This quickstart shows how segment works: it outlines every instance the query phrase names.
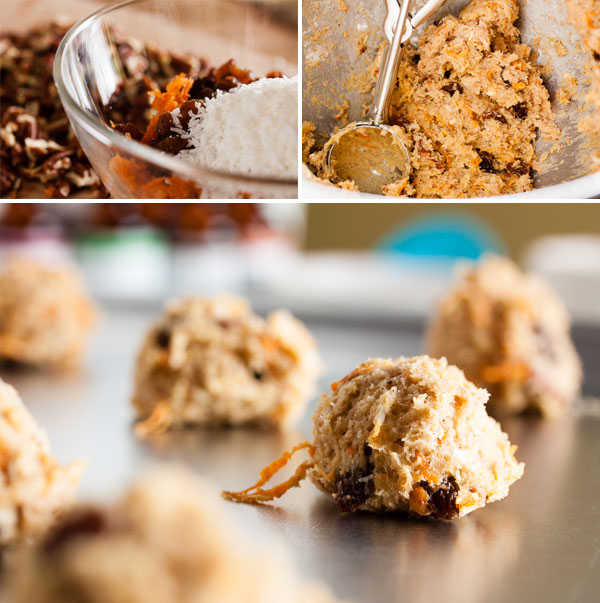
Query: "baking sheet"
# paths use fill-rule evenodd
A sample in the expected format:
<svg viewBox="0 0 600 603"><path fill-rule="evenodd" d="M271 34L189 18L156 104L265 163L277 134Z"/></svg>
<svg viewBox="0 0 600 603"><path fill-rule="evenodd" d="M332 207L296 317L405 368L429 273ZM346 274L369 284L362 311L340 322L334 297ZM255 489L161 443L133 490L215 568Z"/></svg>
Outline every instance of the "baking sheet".
<svg viewBox="0 0 600 603"><path fill-rule="evenodd" d="M228 505L257 543L267 536L279 538L288 546L303 575L327 582L337 595L357 602L486 601L597 601L600 588L600 410L592 400L577 417L546 423L530 419L514 419L503 423L513 442L519 445L518 458L526 462L525 476L512 487L509 497L453 523L412 519L398 515L338 514L331 500L307 482L271 506ZM245 430L185 430L142 441L132 436L129 400L134 357L143 333L157 309L105 309L81 373L59 376L1 370L0 375L18 388L31 412L50 435L53 450L62 462L86 456L90 462L80 488L81 499L104 500L119 492L136 472L157 460L182 461L221 488L237 489L254 483L260 469L284 449L310 435L310 418L316 399L295 432L283 434ZM318 339L328 369L320 384L321 390L369 356L391 356L420 353L422 329L419 323L338 322L313 319L308 325ZM598 367L599 330L582 328L581 346L588 372ZM598 381L588 380L587 393L598 395Z"/></svg>

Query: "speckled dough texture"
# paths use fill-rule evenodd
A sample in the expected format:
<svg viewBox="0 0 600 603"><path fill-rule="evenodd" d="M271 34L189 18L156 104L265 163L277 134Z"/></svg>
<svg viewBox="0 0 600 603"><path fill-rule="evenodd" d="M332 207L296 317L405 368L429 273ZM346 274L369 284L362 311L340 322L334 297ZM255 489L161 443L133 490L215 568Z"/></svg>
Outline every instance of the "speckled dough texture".
<svg viewBox="0 0 600 603"><path fill-rule="evenodd" d="M139 417L144 418L153 413L159 422L169 427L191 424L220 424L237 425L256 423L272 426L291 423L299 416L312 393L321 365L315 341L304 326L287 312L282 310L275 311L265 320L253 313L245 299L228 296L220 296L210 299L187 299L171 303L147 334L137 361L133 402Z"/></svg>
<svg viewBox="0 0 600 603"><path fill-rule="evenodd" d="M106 508L81 507L65 518L33 552L24 554L17 562L9 592L13 603L254 603L326 603L334 600L324 588L302 582L291 568L282 552L256 543L250 548L232 527L214 492L190 473L176 467L162 467L154 470L138 481L119 502Z"/></svg>
<svg viewBox="0 0 600 603"><path fill-rule="evenodd" d="M407 43L402 52L396 88L393 93L390 122L403 130L410 156L412 171L409 179L395 183L384 192L389 195L429 198L477 197L521 192L533 188L532 173L537 161L534 145L539 135L549 140L557 140L560 134L551 109L548 92L544 86L534 52L520 41L519 31L514 25L520 13L517 0L473 0L457 17L450 15L426 29L419 41L418 49ZM325 178L323 156L316 150L308 159Z"/></svg>
<svg viewBox="0 0 600 603"><path fill-rule="evenodd" d="M0 379L0 547L31 540L44 532L52 523L74 500L75 489L83 466L78 462L61 468L51 456L49 445L45 435L36 424L13 387Z"/></svg>
<svg viewBox="0 0 600 603"><path fill-rule="evenodd" d="M94 308L86 296L78 275L68 267L54 268L27 259L13 258L0 267L0 358L36 366L57 369L69 369L80 363L88 336L94 321Z"/></svg>
<svg viewBox="0 0 600 603"><path fill-rule="evenodd" d="M568 13L571 20L581 35L583 42L590 53L590 70L591 84L587 99L594 109L594 113L580 122L580 127L582 131L591 135L593 148L590 157L592 169L600 171L600 0L567 0Z"/></svg>
<svg viewBox="0 0 600 603"><path fill-rule="evenodd" d="M562 303L546 284L536 277L524 274L508 259L492 256L473 266L464 269L453 287L440 300L429 327L427 349L430 354L447 357L449 361L463 369L467 377L491 393L489 411L496 415L513 414L532 409L550 417L563 413L576 401L582 378L580 362L570 336L570 322L568 314Z"/></svg>
<svg viewBox="0 0 600 603"><path fill-rule="evenodd" d="M522 476L525 466L514 458L515 449L498 423L486 413L487 392L474 386L458 368L448 365L445 359L439 360L423 357L369 360L332 386L330 394L322 399L313 418L314 456L315 466L310 476L318 487L332 496L340 511L410 511L416 514L441 519L454 519L506 496L510 485Z"/></svg>

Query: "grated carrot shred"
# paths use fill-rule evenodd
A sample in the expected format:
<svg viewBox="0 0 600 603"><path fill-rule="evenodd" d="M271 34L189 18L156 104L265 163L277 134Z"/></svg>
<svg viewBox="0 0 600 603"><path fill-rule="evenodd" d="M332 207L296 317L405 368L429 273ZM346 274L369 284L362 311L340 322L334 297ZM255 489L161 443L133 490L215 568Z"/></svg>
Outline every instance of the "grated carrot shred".
<svg viewBox="0 0 600 603"><path fill-rule="evenodd" d="M299 486L300 482L305 478L307 473L314 465L314 461L306 461L299 465L292 477L285 481L269 489L263 489L262 486L268 482L272 477L290 461L294 453L302 449L307 449L310 455L314 456L314 447L310 442L306 441L293 447L291 451L285 451L282 456L275 460L260 471L260 478L255 484L244 490L238 492L224 491L221 493L222 497L230 501L235 502L251 504L256 504L271 501L284 495L289 489Z"/></svg>
<svg viewBox="0 0 600 603"><path fill-rule="evenodd" d="M140 437L146 437L150 435L160 434L166 432L171 426L173 422L173 417L170 406L169 401L160 401L154 408L148 417L135 424L134 433Z"/></svg>
<svg viewBox="0 0 600 603"><path fill-rule="evenodd" d="M155 137L157 124L159 119L162 114L169 112L169 113L178 108L189 99L189 93L194 81L182 73L175 77L168 83L164 92L154 88L149 92L153 97L151 106L157 113L152 117L141 142L145 144L150 144Z"/></svg>

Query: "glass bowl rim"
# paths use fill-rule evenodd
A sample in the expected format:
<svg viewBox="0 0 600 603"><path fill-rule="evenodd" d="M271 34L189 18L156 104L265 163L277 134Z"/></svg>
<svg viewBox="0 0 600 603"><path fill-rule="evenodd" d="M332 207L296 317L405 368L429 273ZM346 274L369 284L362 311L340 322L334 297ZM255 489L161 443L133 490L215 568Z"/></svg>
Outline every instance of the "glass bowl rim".
<svg viewBox="0 0 600 603"><path fill-rule="evenodd" d="M78 34L100 18L125 7L148 0L121 0L115 3L102 7L75 23L67 32L60 42L55 57L53 67L53 79L61 100L76 117L83 127L91 134L105 144L113 146L134 158L142 160L163 170L170 171L175 175L194 181L201 181L202 177L212 177L217 176L227 180L234 180L241 184L248 183L266 185L298 185L298 178L280 180L266 177L238 174L228 172L190 164L175 157L134 140L116 131L84 110L73 97L63 79L62 71L66 50Z"/></svg>

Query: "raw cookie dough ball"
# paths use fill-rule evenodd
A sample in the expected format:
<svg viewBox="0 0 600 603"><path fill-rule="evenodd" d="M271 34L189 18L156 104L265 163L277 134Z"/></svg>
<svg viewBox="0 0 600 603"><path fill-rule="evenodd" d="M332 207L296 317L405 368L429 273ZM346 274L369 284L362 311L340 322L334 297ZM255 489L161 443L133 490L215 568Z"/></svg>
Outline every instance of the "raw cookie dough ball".
<svg viewBox="0 0 600 603"><path fill-rule="evenodd" d="M221 424L238 425L252 423L279 425L294 421L302 411L313 390L320 368L320 362L315 341L303 325L284 310L275 311L265 320L253 313L246 301L240 298L223 296L210 299L187 299L171 303L149 332L138 357L133 402L139 416L150 418L140 425L142 433L185 424Z"/></svg>
<svg viewBox="0 0 600 603"><path fill-rule="evenodd" d="M340 511L388 511L409 510L420 515L452 520L506 496L510 485L522 476L525 466L514 458L515 448L495 420L488 416L485 406L489 394L468 381L461 370L440 360L423 356L413 358L371 359L332 386L330 396L324 396L313 418L314 456L315 466L310 476L318 487L332 496Z"/></svg>
<svg viewBox="0 0 600 603"><path fill-rule="evenodd" d="M138 482L124 498L113 506L105 508L80 508L62 521L33 552L24 555L14 575L10 600L16 603L142 603L300 603L333 601L323 589L301 583L280 552L255 545L245 548L239 534L234 534L215 494L202 482L179 468L156 469Z"/></svg>
<svg viewBox="0 0 600 603"><path fill-rule="evenodd" d="M94 311L76 274L68 268L51 268L30 260L15 258L7 261L0 271L0 358L21 363L61 369L71 368L80 362L85 342L93 322Z"/></svg>
<svg viewBox="0 0 600 603"><path fill-rule="evenodd" d="M0 547L38 536L50 525L61 512L73 502L75 489L81 470L81 465L76 463L63 467L59 466L50 455L49 445L45 436L26 409L14 388L0 380L0 472Z"/></svg>
<svg viewBox="0 0 600 603"><path fill-rule="evenodd" d="M565 411L576 400L582 379L580 363L570 336L569 317L558 297L541 281L534 277L525 275L509 260L498 257L489 257L477 265L466 270L453 288L441 299L430 325L428 337L428 352L434 356L445 356L449 362L461 368L470 380L491 392L489 411L497 415L517 413L533 408L546 416L553 416Z"/></svg>

